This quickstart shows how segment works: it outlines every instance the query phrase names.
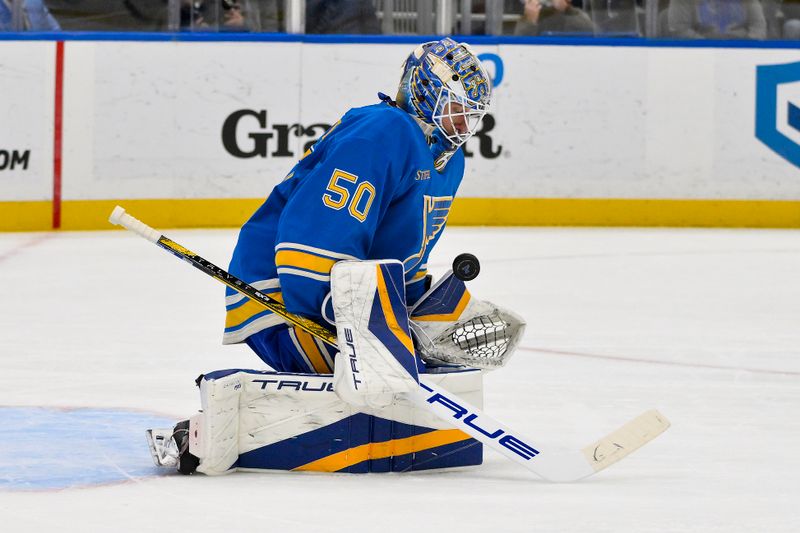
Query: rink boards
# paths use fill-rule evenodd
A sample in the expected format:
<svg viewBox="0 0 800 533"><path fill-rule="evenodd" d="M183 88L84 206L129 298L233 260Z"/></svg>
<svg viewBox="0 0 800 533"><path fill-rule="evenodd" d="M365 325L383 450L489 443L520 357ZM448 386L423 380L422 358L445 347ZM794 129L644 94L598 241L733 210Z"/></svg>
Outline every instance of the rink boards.
<svg viewBox="0 0 800 533"><path fill-rule="evenodd" d="M394 94L402 61L414 44L406 38L365 43L319 39L253 40L129 40L3 41L0 50L0 230L106 229L108 212L119 203L157 227L235 226L244 221L311 143L348 108L376 102L376 91ZM587 45L587 41L475 40L475 47L495 80L495 102L481 132L467 143L467 172L450 219L450 224L521 225L595 225L800 227L800 106L800 65L796 48L644 46L634 41L608 41L615 46Z"/></svg>

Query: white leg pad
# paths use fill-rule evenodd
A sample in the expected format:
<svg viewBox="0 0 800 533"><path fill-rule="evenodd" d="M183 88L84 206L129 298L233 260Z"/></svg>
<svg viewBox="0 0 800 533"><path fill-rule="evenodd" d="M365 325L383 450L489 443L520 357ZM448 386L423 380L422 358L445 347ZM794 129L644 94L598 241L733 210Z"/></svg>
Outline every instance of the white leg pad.
<svg viewBox="0 0 800 533"><path fill-rule="evenodd" d="M201 459L197 471L210 475L218 475L228 473L238 458L239 416L240 398L242 387L241 376L237 373L213 380L201 380L200 385L201 392L202 420L190 419L190 452ZM191 439L194 439L195 448L193 448ZM195 436L193 429L198 430Z"/></svg>
<svg viewBox="0 0 800 533"><path fill-rule="evenodd" d="M334 391L333 376L249 371L221 371L229 375L201 381L201 400L204 411L190 419L190 452L201 459L197 471L209 475L227 474L236 470L233 466L239 460L238 468L291 470L297 466L293 461L294 452L290 451L296 447L298 454L303 454L308 444L307 435L363 413L387 420L434 429L451 429L451 425L426 409L420 409L404 395L396 395L391 404L380 408L358 408L340 399ZM478 406L482 405L482 372L475 370L443 374L427 374L426 379ZM281 457L269 456L260 462L246 461L247 454L281 442L292 443L292 447L284 448Z"/></svg>

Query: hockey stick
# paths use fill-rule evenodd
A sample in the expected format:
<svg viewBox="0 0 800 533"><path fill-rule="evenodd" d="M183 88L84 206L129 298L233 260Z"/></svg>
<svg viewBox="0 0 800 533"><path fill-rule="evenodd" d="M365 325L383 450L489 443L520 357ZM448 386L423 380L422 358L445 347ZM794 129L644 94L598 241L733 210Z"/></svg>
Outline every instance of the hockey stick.
<svg viewBox="0 0 800 533"><path fill-rule="evenodd" d="M408 395L413 402L515 462L525 467L544 479L558 482L575 481L589 476L617 462L659 435L669 427L667 419L656 410L648 411L601 439L578 451L551 451L532 445L532 441L497 421L457 396L427 381L419 379L420 389ZM228 286L328 344L338 349L335 334L313 321L289 312L282 303L257 290L248 284L168 238L125 212L122 207L116 206L108 220L113 224L122 226L166 250Z"/></svg>

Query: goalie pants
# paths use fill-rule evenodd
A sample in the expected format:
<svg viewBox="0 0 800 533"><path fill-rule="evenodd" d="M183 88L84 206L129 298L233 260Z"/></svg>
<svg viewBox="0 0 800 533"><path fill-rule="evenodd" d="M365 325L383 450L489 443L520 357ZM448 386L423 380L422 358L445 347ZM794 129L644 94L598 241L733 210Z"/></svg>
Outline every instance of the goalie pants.
<svg viewBox="0 0 800 533"><path fill-rule="evenodd" d="M248 346L272 369L279 372L287 372L321 374L329 374L333 372L333 366L334 357L338 350L316 339L311 335L297 328L278 325L255 333L246 339Z"/></svg>

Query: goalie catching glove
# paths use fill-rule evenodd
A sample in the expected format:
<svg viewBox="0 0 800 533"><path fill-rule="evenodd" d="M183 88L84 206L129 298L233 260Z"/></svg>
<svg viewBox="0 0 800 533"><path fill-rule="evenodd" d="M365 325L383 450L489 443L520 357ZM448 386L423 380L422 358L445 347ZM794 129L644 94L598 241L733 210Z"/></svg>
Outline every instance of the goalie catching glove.
<svg viewBox="0 0 800 533"><path fill-rule="evenodd" d="M451 270L423 295L411 310L411 328L415 338L418 355L429 365L450 364L487 369L494 369L504 366L512 355L524 333L526 322L514 313L492 303L473 298L462 280L457 279Z"/></svg>

